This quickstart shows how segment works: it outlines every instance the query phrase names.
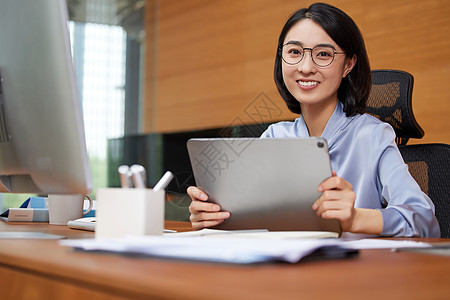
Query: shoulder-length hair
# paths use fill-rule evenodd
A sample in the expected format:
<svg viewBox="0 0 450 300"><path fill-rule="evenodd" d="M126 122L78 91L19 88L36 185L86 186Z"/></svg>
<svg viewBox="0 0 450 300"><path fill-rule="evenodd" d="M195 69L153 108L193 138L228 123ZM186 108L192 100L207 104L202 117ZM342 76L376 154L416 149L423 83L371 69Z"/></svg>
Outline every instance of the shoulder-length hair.
<svg viewBox="0 0 450 300"><path fill-rule="evenodd" d="M282 70L282 49L285 38L288 32L295 24L304 19L310 19L322 27L325 31L345 52L348 59L356 55L357 59L355 66L352 70L342 81L338 89L338 98L343 104L343 109L347 116L352 116L359 113L361 114L365 112L367 99L368 99L371 87L371 74L369 62L364 41L361 33L354 21L345 13L341 10L333 6L322 3L316 3L307 8L301 9L292 14L285 24L279 36L274 68L274 77L276 85L280 94L286 103L291 112L301 114L300 104L287 89L283 79Z"/></svg>

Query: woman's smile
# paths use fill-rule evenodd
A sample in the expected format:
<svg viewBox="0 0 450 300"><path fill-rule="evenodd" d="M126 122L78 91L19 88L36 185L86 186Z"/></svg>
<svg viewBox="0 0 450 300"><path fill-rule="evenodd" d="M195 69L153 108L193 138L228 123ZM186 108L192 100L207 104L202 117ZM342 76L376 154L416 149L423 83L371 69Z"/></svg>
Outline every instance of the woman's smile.
<svg viewBox="0 0 450 300"><path fill-rule="evenodd" d="M310 80L297 80L298 85L299 85L302 90L310 90L316 88L320 83L321 82Z"/></svg>

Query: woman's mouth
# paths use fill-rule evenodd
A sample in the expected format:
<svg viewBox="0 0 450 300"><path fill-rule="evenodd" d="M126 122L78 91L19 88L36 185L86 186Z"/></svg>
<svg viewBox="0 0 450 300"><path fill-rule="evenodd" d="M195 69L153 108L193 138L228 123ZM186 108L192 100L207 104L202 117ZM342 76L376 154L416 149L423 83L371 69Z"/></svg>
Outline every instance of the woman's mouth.
<svg viewBox="0 0 450 300"><path fill-rule="evenodd" d="M321 83L317 81L309 81L297 80L298 85L302 88L310 89L315 87L319 85Z"/></svg>

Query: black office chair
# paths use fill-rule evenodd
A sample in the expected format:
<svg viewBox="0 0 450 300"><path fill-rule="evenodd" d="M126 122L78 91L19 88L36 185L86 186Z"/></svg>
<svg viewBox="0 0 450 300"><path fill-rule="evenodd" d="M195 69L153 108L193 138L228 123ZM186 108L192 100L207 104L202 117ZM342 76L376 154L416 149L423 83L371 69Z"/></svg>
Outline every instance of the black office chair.
<svg viewBox="0 0 450 300"><path fill-rule="evenodd" d="M435 211L441 230L441 237L446 238L450 238L450 146L446 144L418 144L416 145L403 145L399 146L400 151L405 161L408 165L410 172L421 188L432 200L435 205Z"/></svg>
<svg viewBox="0 0 450 300"><path fill-rule="evenodd" d="M421 188L431 199L435 205L436 216L441 228L441 237L446 238L450 238L450 146L446 144L428 144L406 145L409 138L422 138L424 134L423 130L416 121L412 111L412 100L413 76L406 72L394 70L374 70L372 73L372 89L367 106L367 112L386 122L391 124L395 131L396 135L396 140L404 160L408 165L410 173L417 182Z"/></svg>
<svg viewBox="0 0 450 300"><path fill-rule="evenodd" d="M372 89L367 104L367 112L385 122L389 123L394 129L396 133L396 140L397 144L405 145L410 138L423 138L424 132L415 119L412 109L412 92L414 80L412 75L404 71L392 70L372 70Z"/></svg>

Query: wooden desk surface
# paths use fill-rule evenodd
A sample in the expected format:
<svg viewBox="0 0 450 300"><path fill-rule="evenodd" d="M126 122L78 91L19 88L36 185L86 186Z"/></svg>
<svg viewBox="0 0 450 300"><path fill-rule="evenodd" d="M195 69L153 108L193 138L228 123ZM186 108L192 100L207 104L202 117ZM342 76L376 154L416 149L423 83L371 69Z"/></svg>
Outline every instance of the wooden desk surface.
<svg viewBox="0 0 450 300"><path fill-rule="evenodd" d="M139 257L127 257L122 255L80 252L66 247L59 246L57 240L0 240L0 287L1 299L183 299L364 299L448 299L450 295L450 257L408 252L392 252L388 250L364 250L355 258L339 260L302 262L297 264L277 263L243 266ZM0 231L36 231L64 235L70 238L94 238L94 233L69 229L65 226L53 226L46 223L9 223L0 222ZM166 228L182 231L191 230L188 223L166 221ZM429 242L450 241L443 239L420 239Z"/></svg>

